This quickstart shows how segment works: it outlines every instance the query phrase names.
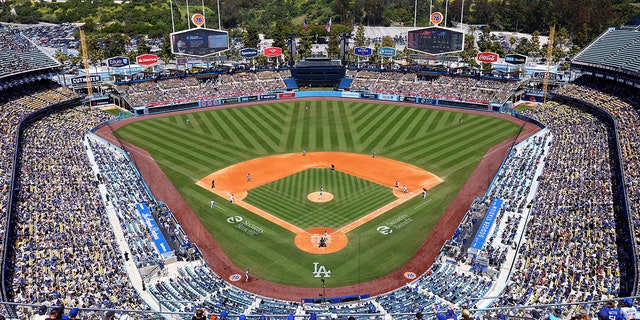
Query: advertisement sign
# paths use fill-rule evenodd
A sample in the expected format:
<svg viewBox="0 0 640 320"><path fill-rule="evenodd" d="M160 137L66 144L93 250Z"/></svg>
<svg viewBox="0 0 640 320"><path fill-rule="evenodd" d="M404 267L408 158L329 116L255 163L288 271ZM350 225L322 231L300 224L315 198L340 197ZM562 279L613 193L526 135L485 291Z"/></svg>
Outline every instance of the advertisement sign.
<svg viewBox="0 0 640 320"><path fill-rule="evenodd" d="M278 47L267 47L269 48L265 48L263 52L263 55L267 57L276 57L281 55L282 53L282 49Z"/></svg>
<svg viewBox="0 0 640 320"><path fill-rule="evenodd" d="M408 102L415 102L413 103L417 102L417 98L415 97L410 97L404 96L406 97L402 97L401 101Z"/></svg>
<svg viewBox="0 0 640 320"><path fill-rule="evenodd" d="M435 99L429 98L419 98L418 101L419 103L433 105L435 104Z"/></svg>
<svg viewBox="0 0 640 320"><path fill-rule="evenodd" d="M377 99L378 97L378 95L373 93L361 93L360 96L361 98L366 99Z"/></svg>
<svg viewBox="0 0 640 320"><path fill-rule="evenodd" d="M554 81L562 81L564 76L563 75L563 74L551 72L549 72L549 80ZM545 73L547 72L539 72L535 71L537 72L533 72L532 78L537 79L544 79L545 77Z"/></svg>
<svg viewBox="0 0 640 320"><path fill-rule="evenodd" d="M526 62L527 57L523 55L517 54L509 54L511 55L506 55L505 60L506 63L513 64L525 64Z"/></svg>
<svg viewBox="0 0 640 320"><path fill-rule="evenodd" d="M236 103L238 102L238 98L222 98L221 100L220 98L220 103L223 104Z"/></svg>
<svg viewBox="0 0 640 320"><path fill-rule="evenodd" d="M476 57L476 60L481 63L493 63L498 61L498 57L499 57L497 53L489 52L479 52Z"/></svg>
<svg viewBox="0 0 640 320"><path fill-rule="evenodd" d="M171 34L172 53L179 55L186 55L202 57L229 50L229 39L228 32L224 31L204 28L198 28L172 33Z"/></svg>
<svg viewBox="0 0 640 320"><path fill-rule="evenodd" d="M382 47L377 50L378 55L382 57L392 57L396 56L396 49L394 48L386 47Z"/></svg>
<svg viewBox="0 0 640 320"><path fill-rule="evenodd" d="M86 76L77 76L79 77L75 77L71 78L71 84L74 85L86 84L87 82ZM90 81L93 83L97 83L102 81L101 76L99 75L90 75Z"/></svg>
<svg viewBox="0 0 640 320"><path fill-rule="evenodd" d="M396 101L398 100L398 96L394 94L379 94L378 98L379 100Z"/></svg>
<svg viewBox="0 0 640 320"><path fill-rule="evenodd" d="M136 204L137 211L140 213L141 219L147 227L151 237L157 249L160 254L170 253L171 249L164 237L149 209L144 202L139 202L141 203Z"/></svg>
<svg viewBox="0 0 640 320"><path fill-rule="evenodd" d="M354 49L354 54L360 56L370 56L374 53L373 52L372 48L368 47L357 47L355 48Z"/></svg>
<svg viewBox="0 0 640 320"><path fill-rule="evenodd" d="M248 59L256 57L259 53L258 49L252 48L245 48L240 50L240 56L243 58Z"/></svg>
<svg viewBox="0 0 640 320"><path fill-rule="evenodd" d="M439 12L435 12L431 14L430 18L430 22L434 25L436 26L440 24L443 20L443 14Z"/></svg>
<svg viewBox="0 0 640 320"><path fill-rule="evenodd" d="M113 67L115 68L127 66L130 64L129 58L127 57L114 57L107 59L107 66L109 67Z"/></svg>
<svg viewBox="0 0 640 320"><path fill-rule="evenodd" d="M157 63L158 63L158 56L153 54L146 54L138 56L137 55L136 60L137 64L147 66L153 65Z"/></svg>
<svg viewBox="0 0 640 320"><path fill-rule="evenodd" d="M342 97L347 98L359 98L360 96L361 95L357 92L343 91L341 95Z"/></svg>
<svg viewBox="0 0 640 320"><path fill-rule="evenodd" d="M269 100L276 99L277 97L277 95L275 94L262 94L264 95L260 95L260 100Z"/></svg>
<svg viewBox="0 0 640 320"><path fill-rule="evenodd" d="M252 96L248 96L240 97L240 101L243 102L256 101L258 100L258 96L254 96L256 95Z"/></svg>
<svg viewBox="0 0 640 320"><path fill-rule="evenodd" d="M188 60L187 58L178 58L177 57L176 62L179 65L183 65L187 64Z"/></svg>
<svg viewBox="0 0 640 320"><path fill-rule="evenodd" d="M208 107L218 105L217 100L202 100L201 102L201 106L204 107Z"/></svg>
<svg viewBox="0 0 640 320"><path fill-rule="evenodd" d="M192 15L192 23L198 27L200 27L205 23L205 19L203 15L199 13L195 13L197 14Z"/></svg>
<svg viewBox="0 0 640 320"><path fill-rule="evenodd" d="M285 93L282 93L278 94L278 96L280 99L291 98L295 98L295 92L289 92Z"/></svg>

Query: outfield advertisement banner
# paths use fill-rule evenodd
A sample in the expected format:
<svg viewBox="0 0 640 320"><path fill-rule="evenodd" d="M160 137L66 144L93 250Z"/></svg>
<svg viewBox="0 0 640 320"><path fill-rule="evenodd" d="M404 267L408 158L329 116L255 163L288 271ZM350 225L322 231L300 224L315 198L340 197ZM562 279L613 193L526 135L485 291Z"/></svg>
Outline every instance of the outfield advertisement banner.
<svg viewBox="0 0 640 320"><path fill-rule="evenodd" d="M411 97L401 96L400 102L401 101L407 102L411 102L415 103L417 100L417 98L415 97Z"/></svg>
<svg viewBox="0 0 640 320"><path fill-rule="evenodd" d="M144 202L141 202L135 205L142 219L147 227L155 245L161 255L169 253L171 249L163 236L161 231L157 225L155 220L150 212L149 208L147 206Z"/></svg>
<svg viewBox="0 0 640 320"><path fill-rule="evenodd" d="M237 103L238 102L238 98L222 98L221 100L220 98L220 103L223 104Z"/></svg>
<svg viewBox="0 0 640 320"><path fill-rule="evenodd" d="M202 100L201 103L201 107L208 107L218 105L218 100L214 100L216 99L212 100Z"/></svg>
<svg viewBox="0 0 640 320"><path fill-rule="evenodd" d="M398 96L394 94L379 94L378 99L381 100L394 101L398 101Z"/></svg>
<svg viewBox="0 0 640 320"><path fill-rule="evenodd" d="M360 98L365 99L378 99L378 95L373 93L361 93L360 96Z"/></svg>
<svg viewBox="0 0 640 320"><path fill-rule="evenodd" d="M360 98L360 93L357 92L343 91L341 95L342 97L347 98Z"/></svg>
<svg viewBox="0 0 640 320"><path fill-rule="evenodd" d="M278 97L281 99L291 98L295 98L296 95L295 92L288 92L286 93L282 93L278 94Z"/></svg>
<svg viewBox="0 0 640 320"><path fill-rule="evenodd" d="M258 100L258 96L254 95L255 96L248 96L240 97L240 101L243 102L256 101Z"/></svg>
<svg viewBox="0 0 640 320"><path fill-rule="evenodd" d="M277 95L275 94L262 94L264 95L260 95L260 100L270 100L277 99Z"/></svg>
<svg viewBox="0 0 640 320"><path fill-rule="evenodd" d="M418 97L417 102L422 104L437 105L437 103L436 99L428 98L419 98Z"/></svg>

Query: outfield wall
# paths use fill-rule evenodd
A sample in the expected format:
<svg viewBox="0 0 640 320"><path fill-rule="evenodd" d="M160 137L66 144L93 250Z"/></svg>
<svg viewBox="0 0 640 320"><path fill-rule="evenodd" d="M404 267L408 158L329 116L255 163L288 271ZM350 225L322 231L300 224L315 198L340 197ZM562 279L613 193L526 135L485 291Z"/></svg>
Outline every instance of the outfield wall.
<svg viewBox="0 0 640 320"><path fill-rule="evenodd" d="M349 98L384 101L391 102L404 102L466 109L493 112L503 112L503 107L499 104L489 104L482 102L472 102L426 97L395 94L363 92L349 91L288 91L233 97L205 99L197 101L134 108L134 114L139 115L144 115L161 113L174 111L243 103L261 101L284 100L299 98L310 98L314 97L331 98Z"/></svg>

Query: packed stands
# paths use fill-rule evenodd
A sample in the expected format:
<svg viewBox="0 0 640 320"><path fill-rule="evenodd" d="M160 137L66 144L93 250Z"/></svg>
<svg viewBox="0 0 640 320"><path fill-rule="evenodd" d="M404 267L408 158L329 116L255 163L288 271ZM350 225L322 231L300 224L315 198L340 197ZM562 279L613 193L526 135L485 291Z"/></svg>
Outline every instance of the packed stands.
<svg viewBox="0 0 640 320"><path fill-rule="evenodd" d="M612 129L596 117L578 108L551 103L525 110L524 114L545 124L553 134L553 140L533 203L529 225L526 231L524 243L520 250L510 282L502 295L502 304L526 305L605 299L618 295L620 277L617 262L616 234L612 229L616 222L613 207L612 178L609 145Z"/></svg>
<svg viewBox="0 0 640 320"><path fill-rule="evenodd" d="M459 101L485 103L494 102L504 102L511 96L516 88L520 85L520 81L495 80L469 76L442 75L433 80L420 80L416 73L381 72L377 71L363 70L356 73L352 71L347 74L355 79L351 85L351 90L364 90L379 93L395 93L423 97L446 99Z"/></svg>
<svg viewBox="0 0 640 320"><path fill-rule="evenodd" d="M56 67L60 66L59 62L39 49L31 40L14 30L9 30L4 28L0 28L0 45L3 49L0 52L0 78L15 74Z"/></svg>

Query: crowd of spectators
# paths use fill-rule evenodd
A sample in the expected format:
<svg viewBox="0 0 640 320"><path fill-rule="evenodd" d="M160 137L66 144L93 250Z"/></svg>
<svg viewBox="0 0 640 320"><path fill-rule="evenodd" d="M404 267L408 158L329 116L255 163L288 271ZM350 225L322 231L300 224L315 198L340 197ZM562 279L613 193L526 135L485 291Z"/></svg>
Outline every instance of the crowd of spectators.
<svg viewBox="0 0 640 320"><path fill-rule="evenodd" d="M60 63L42 51L30 40L15 30L0 27L0 47L3 47L0 51L0 78L13 74L51 67L55 67L60 65Z"/></svg>
<svg viewBox="0 0 640 320"><path fill-rule="evenodd" d="M16 208L12 215L15 226L12 260L14 264L11 290L13 298L17 302L61 304L80 307L140 309L146 308L128 280L121 257L105 212L105 208L97 191L97 181L92 172L83 139L88 130L107 119L108 115L81 107L51 114L29 125L24 132L20 153Z"/></svg>
<svg viewBox="0 0 640 320"><path fill-rule="evenodd" d="M423 80L415 73L382 72L365 70L354 73L350 71L349 75L354 79L351 85L351 90L365 90L377 93L390 93L422 97L481 103L498 102L504 102L520 84L519 81L484 79L470 76L442 75L433 79Z"/></svg>
<svg viewBox="0 0 640 320"><path fill-rule="evenodd" d="M287 89L283 79L276 71L265 71L260 73L245 72L232 74L220 74L201 82L190 78L174 78L165 80L136 82L126 85L119 85L118 90L129 102L133 106L151 106L221 98L260 94L272 91Z"/></svg>
<svg viewBox="0 0 640 320"><path fill-rule="evenodd" d="M277 71L269 70L255 73L251 72L244 72L229 74L221 74L200 82L195 81L191 78L174 78L165 80L134 82L127 85L117 85L118 91L125 96L132 106L152 106L203 100L261 94L276 91L285 90L286 86L283 79L288 77ZM371 71L367 70L359 71L347 70L347 76L353 78L350 90L360 90L378 93L398 94L421 97L479 103L500 102L506 101L520 84L519 81L487 79L469 76L442 75L438 77L425 80L415 73Z"/></svg>
<svg viewBox="0 0 640 320"><path fill-rule="evenodd" d="M598 79L590 77L578 80L576 84L569 84L559 89L557 93L587 102L608 113L614 119L618 132L618 144L624 172L624 181L627 193L630 219L635 229L636 244L640 242L640 195L640 95L636 89L619 86L612 86ZM640 258L640 250L635 254Z"/></svg>
<svg viewBox="0 0 640 320"><path fill-rule="evenodd" d="M38 45L44 47L48 47L62 50L66 48L69 49L78 49L80 45L80 42L74 38L74 34L78 31L79 27L76 25L68 23L56 24L38 23L40 24L30 25L12 26L17 32L30 39Z"/></svg>
<svg viewBox="0 0 640 320"><path fill-rule="evenodd" d="M104 185L106 190L105 195L106 200L114 210L128 245L128 249L137 268L160 266L164 264L165 260L177 255L179 260L189 260L189 255L200 256L194 253L197 249L193 246L169 209L164 203L157 203L146 186L140 178L138 173L132 166L130 161L122 151L94 137L87 139L91 150L91 160L97 165L95 171L99 184ZM136 205L140 203L147 205L164 238L169 240L168 244L174 252L168 256L161 256L156 249L148 226L138 212L136 212Z"/></svg>
<svg viewBox="0 0 640 320"><path fill-rule="evenodd" d="M513 273L501 299L503 304L528 305L604 299L615 296L619 293L620 279L616 241L615 222L612 185L613 181L609 147L612 131L603 121L582 109L552 102L525 110L524 114L545 124L553 135L550 151L545 160L546 164L539 181L539 185L532 207L524 242L520 249Z"/></svg>

